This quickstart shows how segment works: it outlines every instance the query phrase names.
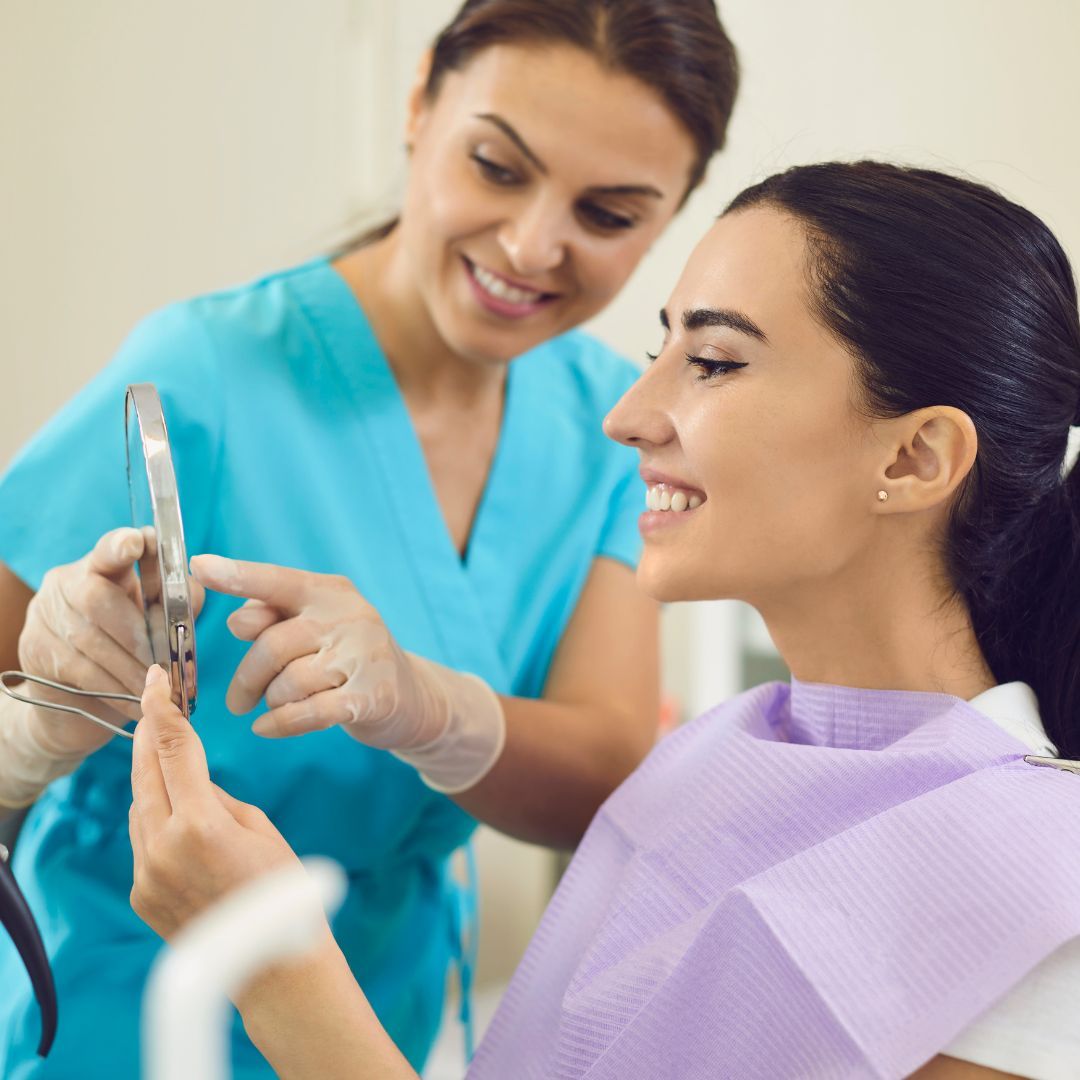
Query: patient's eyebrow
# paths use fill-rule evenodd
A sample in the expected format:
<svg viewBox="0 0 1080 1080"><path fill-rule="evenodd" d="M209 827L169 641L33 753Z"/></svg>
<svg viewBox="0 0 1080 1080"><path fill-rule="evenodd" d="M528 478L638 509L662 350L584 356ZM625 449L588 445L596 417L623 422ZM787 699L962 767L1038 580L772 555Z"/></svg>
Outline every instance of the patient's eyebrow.
<svg viewBox="0 0 1080 1080"><path fill-rule="evenodd" d="M754 338L765 344L769 344L766 334L750 317L736 310L723 308L695 308L684 311L681 322L686 330L691 331L707 327L725 327ZM661 322L667 327L666 316L663 312Z"/></svg>

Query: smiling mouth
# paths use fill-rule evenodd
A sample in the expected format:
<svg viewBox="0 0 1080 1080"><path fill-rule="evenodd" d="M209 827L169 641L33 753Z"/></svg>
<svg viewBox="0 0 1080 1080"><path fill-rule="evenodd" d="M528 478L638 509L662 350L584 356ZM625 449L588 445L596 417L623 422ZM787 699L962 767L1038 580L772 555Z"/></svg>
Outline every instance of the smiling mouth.
<svg viewBox="0 0 1080 1080"><path fill-rule="evenodd" d="M523 310L532 310L557 298L558 294L554 293L528 289L510 283L502 277L462 256L463 261L473 283L488 297L499 304Z"/></svg>
<svg viewBox="0 0 1080 1080"><path fill-rule="evenodd" d="M653 512L684 513L695 510L706 501L703 495L695 491L684 490L667 483L657 483L647 485L646 500L646 509Z"/></svg>

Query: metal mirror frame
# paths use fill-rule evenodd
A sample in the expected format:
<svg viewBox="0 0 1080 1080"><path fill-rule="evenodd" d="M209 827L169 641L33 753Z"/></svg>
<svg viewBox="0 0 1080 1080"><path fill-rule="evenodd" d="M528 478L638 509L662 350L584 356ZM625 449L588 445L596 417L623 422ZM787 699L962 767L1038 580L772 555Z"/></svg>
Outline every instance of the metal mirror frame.
<svg viewBox="0 0 1080 1080"><path fill-rule="evenodd" d="M188 565L179 498L167 428L159 396L153 383L129 384L125 399L125 439L129 496L133 527L143 530L147 543L138 570L143 592L144 613L154 661L170 672L174 698L186 718L194 711L197 698L197 670L194 622L188 578ZM148 535L147 523L138 519L135 485L142 469L149 491L153 522L153 536ZM137 425L143 461L132 460L133 425Z"/></svg>

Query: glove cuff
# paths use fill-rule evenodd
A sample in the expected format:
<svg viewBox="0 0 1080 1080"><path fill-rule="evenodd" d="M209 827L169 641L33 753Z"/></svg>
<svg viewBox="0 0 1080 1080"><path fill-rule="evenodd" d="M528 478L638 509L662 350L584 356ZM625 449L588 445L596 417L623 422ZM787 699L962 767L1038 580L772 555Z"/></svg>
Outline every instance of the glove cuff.
<svg viewBox="0 0 1080 1080"><path fill-rule="evenodd" d="M392 752L401 760L417 768L426 786L444 794L458 794L476 785L493 767L503 752L506 734L505 716L499 698L487 683L474 675L458 672L410 654L411 661L419 667L418 675L431 683L446 704L449 719L440 736L421 746Z"/></svg>
<svg viewBox="0 0 1080 1080"><path fill-rule="evenodd" d="M53 751L44 746L37 734L33 706L0 695L0 807L7 809L21 809L31 805L52 781L73 771L86 756L81 753L64 753Z"/></svg>

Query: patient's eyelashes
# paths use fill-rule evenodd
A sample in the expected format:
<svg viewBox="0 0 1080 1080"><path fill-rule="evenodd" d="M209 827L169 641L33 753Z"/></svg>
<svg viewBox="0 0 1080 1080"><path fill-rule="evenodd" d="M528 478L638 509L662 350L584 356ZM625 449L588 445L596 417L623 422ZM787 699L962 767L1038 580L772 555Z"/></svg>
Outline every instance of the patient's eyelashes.
<svg viewBox="0 0 1080 1080"><path fill-rule="evenodd" d="M697 356L686 354L687 363L699 371L698 381L707 381L748 366L746 362L712 360Z"/></svg>

